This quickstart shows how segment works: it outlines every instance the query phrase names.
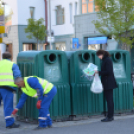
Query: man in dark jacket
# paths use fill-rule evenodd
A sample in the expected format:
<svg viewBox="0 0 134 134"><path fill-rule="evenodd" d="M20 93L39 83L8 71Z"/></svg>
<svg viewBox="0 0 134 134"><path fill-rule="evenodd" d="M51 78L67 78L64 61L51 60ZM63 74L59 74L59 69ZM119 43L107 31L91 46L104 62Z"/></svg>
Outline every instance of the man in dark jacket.
<svg viewBox="0 0 134 134"><path fill-rule="evenodd" d="M100 77L101 75L101 80L104 90L104 95L106 99L107 103L108 113L107 117L104 119L100 121L105 122L106 122L114 120L114 108L113 93L113 89L117 88L117 86L116 81L114 76L113 65L112 61L110 57L110 54L106 51L102 50L98 50L96 54L97 54L98 58L102 60L102 62L101 71L95 73L99 73Z"/></svg>

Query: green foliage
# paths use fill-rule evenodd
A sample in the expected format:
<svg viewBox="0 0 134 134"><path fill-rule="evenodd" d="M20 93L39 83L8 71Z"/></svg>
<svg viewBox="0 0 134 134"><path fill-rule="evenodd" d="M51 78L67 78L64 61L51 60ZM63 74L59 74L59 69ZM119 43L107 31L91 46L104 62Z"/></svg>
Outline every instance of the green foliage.
<svg viewBox="0 0 134 134"><path fill-rule="evenodd" d="M26 29L25 28L25 33L29 33L30 34L26 37L29 39L32 39L33 37L37 39L37 43L38 45L38 41L44 41L46 36L46 28L44 24L44 19L42 18L38 20L35 20L30 18L29 20L28 18L28 25Z"/></svg>
<svg viewBox="0 0 134 134"><path fill-rule="evenodd" d="M101 33L107 36L112 36L117 40L119 40L123 43L121 44L127 45L131 47L132 47L132 43L134 42L134 39L131 40L130 37L134 37L134 33L132 29L133 29L134 25L134 1L132 0L95 0L97 14L98 20L93 21L94 24L97 30Z"/></svg>

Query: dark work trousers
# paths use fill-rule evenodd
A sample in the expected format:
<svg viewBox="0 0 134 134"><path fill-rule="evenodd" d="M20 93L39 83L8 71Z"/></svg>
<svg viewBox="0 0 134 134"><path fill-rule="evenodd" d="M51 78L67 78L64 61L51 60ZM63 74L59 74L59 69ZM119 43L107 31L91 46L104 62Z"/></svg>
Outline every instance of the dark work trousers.
<svg viewBox="0 0 134 134"><path fill-rule="evenodd" d="M106 99L108 111L108 115L107 116L108 118L112 118L114 115L114 107L113 94L113 89L109 89L111 90L104 90L104 95Z"/></svg>
<svg viewBox="0 0 134 134"><path fill-rule="evenodd" d="M13 125L14 121L14 119L11 115L11 114L13 110L13 97L14 95L12 91L2 88L0 88L0 94L4 103L4 112L6 124L6 127Z"/></svg>

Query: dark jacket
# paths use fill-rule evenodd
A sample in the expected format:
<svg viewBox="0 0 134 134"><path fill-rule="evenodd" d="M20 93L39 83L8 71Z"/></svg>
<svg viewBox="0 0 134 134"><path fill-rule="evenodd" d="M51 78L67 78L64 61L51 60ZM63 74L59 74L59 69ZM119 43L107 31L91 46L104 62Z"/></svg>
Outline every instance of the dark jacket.
<svg viewBox="0 0 134 134"><path fill-rule="evenodd" d="M101 80L104 90L108 90L112 89L117 88L116 80L115 79L113 69L113 63L110 57L104 56L104 58L102 60L101 71L99 73L100 77L101 75Z"/></svg>

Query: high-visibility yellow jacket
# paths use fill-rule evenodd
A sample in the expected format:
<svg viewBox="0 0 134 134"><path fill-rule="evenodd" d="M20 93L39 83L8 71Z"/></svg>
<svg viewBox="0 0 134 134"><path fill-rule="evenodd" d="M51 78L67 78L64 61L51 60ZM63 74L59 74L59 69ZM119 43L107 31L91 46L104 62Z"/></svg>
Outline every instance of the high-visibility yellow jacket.
<svg viewBox="0 0 134 134"><path fill-rule="evenodd" d="M1 60L0 63L0 86L5 86L18 87L14 84L14 80L12 68L14 63L8 60L4 59L5 60Z"/></svg>
<svg viewBox="0 0 134 134"><path fill-rule="evenodd" d="M22 92L31 97L33 97L37 98L37 93L36 89L31 88L27 81L28 79L29 78L34 76L29 76L31 77L24 77L24 79L25 87L20 89L22 90ZM50 92L54 85L53 84L48 82L47 80L37 77L37 79L38 79L40 84L42 85L43 89L44 89L43 94L48 94ZM36 77L35 75L34 77Z"/></svg>

